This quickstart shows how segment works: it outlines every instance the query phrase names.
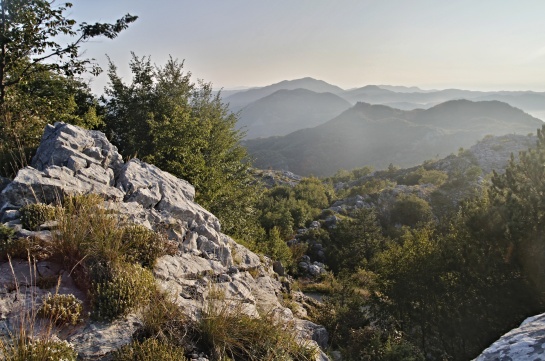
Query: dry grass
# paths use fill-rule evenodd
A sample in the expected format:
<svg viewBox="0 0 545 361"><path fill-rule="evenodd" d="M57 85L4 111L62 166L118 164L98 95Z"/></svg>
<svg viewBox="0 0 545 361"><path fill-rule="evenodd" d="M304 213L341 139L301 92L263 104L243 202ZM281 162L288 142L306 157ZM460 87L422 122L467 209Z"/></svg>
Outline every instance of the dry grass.
<svg viewBox="0 0 545 361"><path fill-rule="evenodd" d="M260 318L251 317L243 312L244 306L242 302L225 302L220 297L216 299L210 298L204 308L196 327L201 338L200 342L204 348L211 350L214 360L226 360L230 359L249 361L295 360L300 361L307 361L314 360L317 350L305 341L297 339L293 324L283 322L270 313Z"/></svg>
<svg viewBox="0 0 545 361"><path fill-rule="evenodd" d="M72 345L54 337L54 323L49 319L42 320L38 317L39 309L36 298L36 287L35 283L37 271L35 263L31 262L29 257L28 261L30 280L25 280L28 283L26 287L21 287L21 283L17 279L13 267L10 268L14 279L13 286L16 293L16 299L20 300L20 307L18 316L13 327L14 331L8 333L7 338L0 338L0 354L5 361L76 361L77 355Z"/></svg>

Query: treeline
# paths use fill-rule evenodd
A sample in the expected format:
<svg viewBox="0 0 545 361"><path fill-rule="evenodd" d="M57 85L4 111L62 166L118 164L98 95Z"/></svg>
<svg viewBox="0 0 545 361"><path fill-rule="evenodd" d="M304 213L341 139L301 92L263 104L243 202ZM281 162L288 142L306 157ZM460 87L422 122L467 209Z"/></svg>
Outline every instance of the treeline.
<svg viewBox="0 0 545 361"><path fill-rule="evenodd" d="M543 230L545 213L543 209L545 186L544 177L545 147L544 130L539 130L537 147L521 154L517 161L513 156L504 174L494 173L488 182L478 178L481 171L469 162L463 167L456 167L448 174L421 167L409 172L401 172L393 167L357 182L352 173L338 173L335 181L353 182L351 186L340 189L338 193L350 196L351 189L374 188L378 184L390 187L397 182L408 184L425 184L418 181L427 176L436 183L430 196L431 204L416 195L400 195L388 206L357 209L347 212L345 219L323 239L327 244L327 262L338 280L315 317L330 330L332 346L342 350L345 360L465 360L473 358L505 332L516 326L525 318L543 309L543 285L545 280ZM472 195L460 203L446 207L445 203L437 200L445 191L462 196ZM457 162L470 157L461 150Z"/></svg>

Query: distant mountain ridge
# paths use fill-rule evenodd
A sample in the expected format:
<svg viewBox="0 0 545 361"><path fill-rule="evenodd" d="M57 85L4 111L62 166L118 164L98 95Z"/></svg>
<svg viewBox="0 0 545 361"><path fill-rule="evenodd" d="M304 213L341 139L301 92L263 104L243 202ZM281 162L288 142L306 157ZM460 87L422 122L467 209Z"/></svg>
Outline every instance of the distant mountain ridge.
<svg viewBox="0 0 545 361"><path fill-rule="evenodd" d="M237 111L250 103L272 94L273 93L279 90L285 90L304 89L319 93L327 92L335 94L344 92L342 88L329 84L324 81L307 77L301 79L291 80L287 80L267 86L259 88L250 89L233 94L224 98L224 102L228 103L231 109Z"/></svg>
<svg viewBox="0 0 545 361"><path fill-rule="evenodd" d="M545 92L517 91L500 91L488 92L457 89L431 90L425 90L415 87L384 85L369 85L347 90L320 80L307 77L306 78L282 81L268 86L237 91L230 90L225 92L223 100L229 104L230 110L240 114L239 128L244 128L247 132L246 139L287 134L292 131L321 124L333 118L349 107L341 108L339 99L333 100L332 94L343 99L351 105L361 102L372 104L381 104L403 110L428 109L444 102L463 99L477 101L492 100L501 101L525 111L539 118L545 118ZM305 97L296 92L286 93L298 89L305 90L315 94L307 93ZM284 98L277 94L275 99L271 98L273 94L280 91L284 91ZM330 93L329 98L319 95L323 93ZM325 104L320 104L322 99Z"/></svg>
<svg viewBox="0 0 545 361"><path fill-rule="evenodd" d="M292 90L279 90L250 104L241 111L237 127L246 131L247 138L265 137L279 135L285 135L297 130L317 126L337 116L347 109L351 107L350 103L338 96L328 92L318 93L301 88Z"/></svg>
<svg viewBox="0 0 545 361"><path fill-rule="evenodd" d="M412 166L437 156L445 156L456 151L461 147L469 147L488 134L499 135L513 133L524 134L533 133L542 125L541 121L507 104L495 101L476 102L465 100L455 100L446 102L431 108L406 111L392 108L387 106L359 103L328 122L313 128L299 130L284 136L249 140L245 142L250 154L255 160L254 165L259 168L285 169L304 176L312 174L319 176L330 175L341 168L348 169L369 165L379 169L387 167L391 163L405 167Z"/></svg>

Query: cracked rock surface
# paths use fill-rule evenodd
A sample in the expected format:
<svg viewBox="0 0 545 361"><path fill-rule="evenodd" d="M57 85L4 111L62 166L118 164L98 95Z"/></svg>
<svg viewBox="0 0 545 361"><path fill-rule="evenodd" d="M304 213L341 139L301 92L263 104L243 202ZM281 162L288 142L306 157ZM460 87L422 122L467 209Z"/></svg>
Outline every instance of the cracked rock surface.
<svg viewBox="0 0 545 361"><path fill-rule="evenodd" d="M519 327L508 332L495 342L488 348L482 352L483 353L474 360L478 361L493 361L497 360L508 361L528 361L545 360L545 314L540 314L526 319Z"/></svg>
<svg viewBox="0 0 545 361"><path fill-rule="evenodd" d="M22 229L18 209L27 204L36 203L56 203L66 195L99 194L105 199L104 207L120 214L128 221L140 224L152 230L168 230L168 238L178 244L178 254L160 257L155 265L154 274L158 285L173 295L175 301L192 317L198 317L211 289L223 290L227 299L242 302L244 312L257 317L264 312L273 312L298 325L301 337L324 346L327 342L327 331L321 326L295 318L290 310L280 304L282 285L273 271L271 261L255 254L221 232L221 225L217 218L194 201L195 189L191 184L140 160L133 159L125 163L117 150L101 132L84 130L64 123L57 123L46 127L40 146L29 167L21 169L12 181L1 179L0 208L0 222L16 229L20 235L40 237L47 231L34 232ZM74 344L82 359L95 360L107 357L110 352L129 342L140 321L136 313L108 324L88 321L59 335ZM33 279L26 261L16 262L14 275L7 261L0 261L0 337L13 332L21 306L33 299L38 302L52 289L42 289L25 283L24 297L18 296L13 287L14 282ZM74 284L67 271L48 261L39 261L36 267L61 277L59 293L72 293L82 300L86 297ZM317 359L328 360L324 353L320 353Z"/></svg>

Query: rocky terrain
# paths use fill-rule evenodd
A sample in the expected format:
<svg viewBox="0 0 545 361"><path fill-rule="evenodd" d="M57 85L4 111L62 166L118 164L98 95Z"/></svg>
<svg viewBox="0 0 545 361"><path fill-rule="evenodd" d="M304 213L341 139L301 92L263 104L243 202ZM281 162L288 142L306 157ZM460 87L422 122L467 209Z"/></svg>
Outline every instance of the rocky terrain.
<svg viewBox="0 0 545 361"><path fill-rule="evenodd" d="M545 352L545 314L540 314L526 319L519 327L508 332L495 342L474 360L479 361L494 361L498 360L529 361L542 360Z"/></svg>
<svg viewBox="0 0 545 361"><path fill-rule="evenodd" d="M323 327L297 317L279 302L284 291L279 275L273 272L271 262L240 245L221 232L221 225L215 216L194 202L195 191L192 185L135 158L125 163L116 148L108 142L103 133L83 130L60 122L46 128L39 148L30 166L21 169L12 181L2 179L0 199L0 222L14 229L17 237L30 237L46 243L51 241L54 225L44 225L37 231L24 229L21 222L19 208L34 203L57 203L66 195L97 194L104 199L104 207L123 216L129 221L153 230L168 230L168 239L176 244L177 252L173 255L162 256L156 263L153 272L157 285L175 296L175 302L191 317L198 317L212 289L224 292L226 300L235 300L242 303L247 314L258 317L264 313L273 313L286 322L294 322L301 336L325 348L328 336ZM62 275L58 293L73 294L84 301L87 296L76 287L68 270L49 260L38 261L34 271L25 259L10 262L0 260L0 337L7 337L15 332L23 310L30 305L39 304L44 296L56 288L36 288L33 278L37 272L40 277ZM112 322L98 322L87 319L81 324L57 335L61 339L72 343L82 360L105 360L109 353L130 342L133 332L142 324L137 311ZM206 360L206 349L194 359ZM316 359L327 360L327 356L321 351Z"/></svg>

